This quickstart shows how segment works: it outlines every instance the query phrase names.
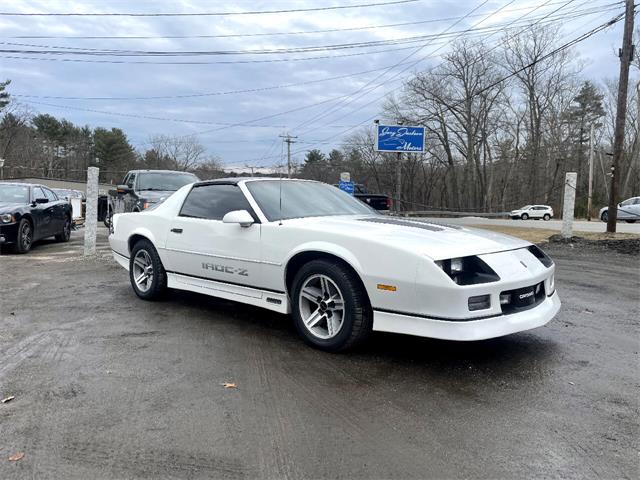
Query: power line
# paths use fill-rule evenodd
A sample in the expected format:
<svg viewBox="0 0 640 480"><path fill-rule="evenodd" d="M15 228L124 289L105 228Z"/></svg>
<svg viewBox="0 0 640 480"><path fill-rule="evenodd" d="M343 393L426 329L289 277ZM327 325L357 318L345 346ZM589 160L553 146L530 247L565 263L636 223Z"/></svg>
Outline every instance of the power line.
<svg viewBox="0 0 640 480"><path fill-rule="evenodd" d="M266 10L260 11L220 12L207 12L155 13L122 13L112 12L103 13L99 12L83 13L70 12L66 13L59 13L37 12L32 13L20 12L0 12L0 16L25 16L29 17L34 16L69 17L85 17L89 16L102 17L112 16L115 17L175 17L214 16L218 17L225 16L250 15L296 13L338 10L362 8L377 7L400 4L413 3L420 0L393 0L379 3L370 3L347 5L340 5L325 7L315 7L295 9Z"/></svg>
<svg viewBox="0 0 640 480"><path fill-rule="evenodd" d="M398 76L403 73L414 65L416 65L425 59L423 58L417 60L411 65L410 65L398 72L392 77L386 81L386 85L391 81L398 81ZM377 97L371 101L346 114L337 118L343 118L367 106L380 100L386 96L386 93ZM514 22L525 17L534 11L547 5L551 0L547 0L547 1L539 5L512 22ZM577 0L569 0L553 11L546 15L549 16ZM378 85L371 88L361 94L359 98L385 84L380 82ZM520 35L532 28L538 23L542 21L543 18L532 24L517 34ZM488 53L496 49L500 44L499 42L486 53ZM474 26L481 23L489 17L484 17L486 18L474 24ZM332 113L330 111L327 115L324 115L320 118L324 118ZM347 103L347 105L358 99L354 98L352 101ZM440 47L431 53L433 53L441 48ZM306 122L301 125L307 124L311 122ZM497 10L494 14L499 12L501 10Z"/></svg>
<svg viewBox="0 0 640 480"><path fill-rule="evenodd" d="M22 98L52 99L57 100L106 100L110 101L119 100L127 101L138 100L152 100L183 99L237 94L250 93L308 85L357 76L378 71L386 70L393 67L409 64L414 62L406 62L358 72L315 80L293 83L247 89L216 92L209 92L178 95L136 96L119 97L115 96L67 96L45 95L35 95L16 93L12 93L12 96ZM589 14L598 13L611 9L609 8L590 11ZM496 27L503 31L503 24ZM462 33L465 31L455 33Z"/></svg>
<svg viewBox="0 0 640 480"><path fill-rule="evenodd" d="M247 64L270 63L309 61L350 57L400 51L415 48L414 46L409 46L373 51L333 55L292 58L286 58L259 60L208 61L175 61L171 62L149 61L121 60L92 60L86 59L64 58L27 57L12 55L0 55L1 58L24 60L47 61L89 63L114 64L134 64L157 65L201 65L224 64Z"/></svg>
<svg viewBox="0 0 640 480"><path fill-rule="evenodd" d="M34 47L42 50L4 49L0 51L5 53L24 54L76 55L95 56L150 56L154 57L169 56L247 55L284 54L306 53L359 48L366 48L422 42L426 40L459 36L459 34L471 34L476 35L486 33L490 31L500 31L505 24L496 24L472 30L466 29L462 31L446 31L435 34L418 35L389 39L319 45L309 45L297 47L245 50L202 50L182 51L117 49L95 48L11 42L0 42L4 45L23 47ZM608 9L615 9L617 6L606 5L574 12L547 19L548 15L543 18L550 22L583 16L601 12ZM457 24L466 17L461 17ZM511 25L518 22L507 22Z"/></svg>
<svg viewBox="0 0 640 480"><path fill-rule="evenodd" d="M454 20L462 17L446 17L407 22L359 27L353 27L304 31L282 32L264 32L233 34L207 35L208 34L196 35L18 35L1 37L1 38L18 39L79 39L83 40L110 39L131 39L135 40L150 39L199 39L222 38L235 38L269 36L307 35L353 31L363 31L376 29L402 27L416 25L444 22ZM530 7L520 7L506 10L502 12L513 12L532 8ZM561 0L548 5L552 5L563 3ZM484 15L481 13L468 16L473 17ZM623 2L618 1L610 5L616 5Z"/></svg>

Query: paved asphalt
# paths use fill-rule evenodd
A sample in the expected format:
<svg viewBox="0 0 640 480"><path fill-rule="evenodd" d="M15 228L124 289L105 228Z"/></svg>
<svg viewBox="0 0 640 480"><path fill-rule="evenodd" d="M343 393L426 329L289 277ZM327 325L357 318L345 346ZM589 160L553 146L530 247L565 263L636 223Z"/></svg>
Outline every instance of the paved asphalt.
<svg viewBox="0 0 640 480"><path fill-rule="evenodd" d="M558 245L547 249L558 264L557 287L564 304L559 316L546 327L489 341L458 343L379 333L360 351L339 355L312 350L297 338L289 318L255 308L188 293L172 292L164 302L145 303L133 295L125 272L108 257L86 260L77 255L81 248L79 233L74 232L72 244L41 243L27 256L0 256L0 397L15 396L13 401L0 405L0 479L205 478L514 478L638 478L639 438L639 317L640 267L638 257L601 250ZM10 454L25 453L20 461L8 461ZM238 388L223 388L223 382L236 382Z"/></svg>
<svg viewBox="0 0 640 480"><path fill-rule="evenodd" d="M453 224L466 225L497 225L517 227L523 227L547 229L556 230L560 232L562 228L562 220L551 220L547 221L539 220L516 220L474 217L449 217L445 218L433 218L433 221ZM598 220L594 219L590 222L585 220L575 221L573 226L574 232L606 232L606 224ZM635 233L640 234L640 221L635 223L617 222L617 231L623 233Z"/></svg>

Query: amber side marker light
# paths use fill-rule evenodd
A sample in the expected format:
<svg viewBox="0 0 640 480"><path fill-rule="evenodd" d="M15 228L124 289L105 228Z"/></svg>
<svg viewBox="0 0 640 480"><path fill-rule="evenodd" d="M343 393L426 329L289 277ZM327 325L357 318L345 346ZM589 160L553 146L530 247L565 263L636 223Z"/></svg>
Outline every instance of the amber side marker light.
<svg viewBox="0 0 640 480"><path fill-rule="evenodd" d="M377 284L377 288L381 290L390 291L394 292L397 291L397 287L396 286L381 284Z"/></svg>

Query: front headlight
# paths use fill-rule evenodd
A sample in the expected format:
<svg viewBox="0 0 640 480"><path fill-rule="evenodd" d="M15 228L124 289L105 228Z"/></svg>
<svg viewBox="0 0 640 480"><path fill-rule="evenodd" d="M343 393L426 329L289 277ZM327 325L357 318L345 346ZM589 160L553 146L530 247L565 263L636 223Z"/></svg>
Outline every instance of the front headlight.
<svg viewBox="0 0 640 480"><path fill-rule="evenodd" d="M469 285L493 282L500 280L500 278L486 263L476 256L470 256L436 261L435 263L458 285Z"/></svg>
<svg viewBox="0 0 640 480"><path fill-rule="evenodd" d="M0 223L7 224L16 222L12 214L4 214L0 215Z"/></svg>

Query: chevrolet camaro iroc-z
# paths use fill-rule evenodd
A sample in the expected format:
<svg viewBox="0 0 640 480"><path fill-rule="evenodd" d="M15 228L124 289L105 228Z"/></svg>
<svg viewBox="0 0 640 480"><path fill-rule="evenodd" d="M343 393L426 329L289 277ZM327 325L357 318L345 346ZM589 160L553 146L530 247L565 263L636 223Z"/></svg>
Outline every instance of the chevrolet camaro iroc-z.
<svg viewBox="0 0 640 480"><path fill-rule="evenodd" d="M332 351L345 350L363 341L374 330L453 340L478 340L501 336L546 325L558 312L561 304L555 289L553 261L538 247L526 241L487 231L381 215L339 189L316 181L238 178L198 182L183 187L156 207L137 213L115 214L109 239L115 260L128 271L133 290L141 299L156 299L168 287L215 296L291 314L300 336L312 346Z"/></svg>

